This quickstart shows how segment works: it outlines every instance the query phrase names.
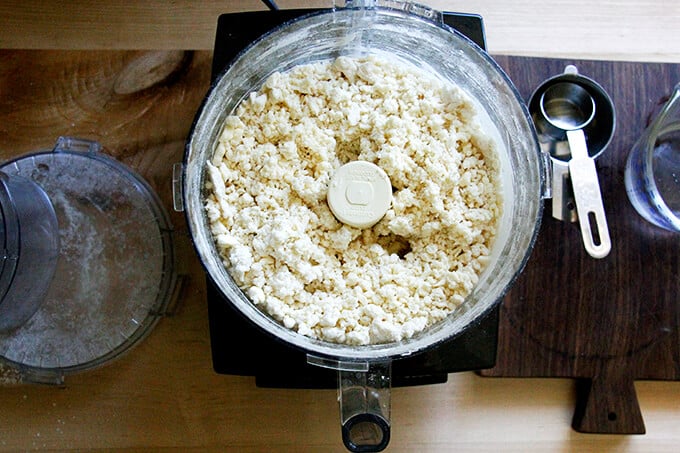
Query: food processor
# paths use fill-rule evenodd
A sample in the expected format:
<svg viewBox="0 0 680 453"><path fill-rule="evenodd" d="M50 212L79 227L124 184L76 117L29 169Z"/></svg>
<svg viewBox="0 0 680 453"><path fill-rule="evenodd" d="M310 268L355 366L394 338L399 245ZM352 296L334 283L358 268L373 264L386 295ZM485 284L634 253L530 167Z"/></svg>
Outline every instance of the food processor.
<svg viewBox="0 0 680 453"><path fill-rule="evenodd" d="M380 451L389 443L390 391L393 363L431 351L483 325L495 308L522 268L531 250L540 221L546 184L546 167L529 114L512 84L495 62L476 44L446 24L442 13L412 3L388 2L381 6L347 2L346 7L306 12L280 19L267 19L274 28L256 39L237 55L216 78L198 113L186 146L185 159L180 170L182 203L195 247L209 277L209 290L230 314L277 345L297 351L307 363L337 373L343 440L347 448L353 451ZM475 102L483 129L495 139L499 150L504 203L503 214L489 264L476 286L460 307L445 319L411 338L400 342L359 346L348 346L308 338L286 328L253 305L233 281L216 250L203 207L206 161L211 157L225 117L252 91L256 90L273 71L283 71L304 63L335 58L340 55L386 55L409 62L459 86ZM211 319L211 331L228 328Z"/></svg>

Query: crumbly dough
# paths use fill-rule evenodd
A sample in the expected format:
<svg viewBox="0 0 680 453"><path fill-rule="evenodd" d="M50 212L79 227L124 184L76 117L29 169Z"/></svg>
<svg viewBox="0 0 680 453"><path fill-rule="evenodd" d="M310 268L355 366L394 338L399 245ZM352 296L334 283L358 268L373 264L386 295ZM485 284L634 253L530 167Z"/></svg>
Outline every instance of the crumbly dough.
<svg viewBox="0 0 680 453"><path fill-rule="evenodd" d="M289 72L272 74L258 92L252 92L226 120L212 160L208 162L205 206L215 242L227 269L252 302L287 327L307 336L348 345L387 343L406 339L443 319L466 299L487 262L502 208L498 157L494 142L479 129L472 103L460 89L408 64L373 56L358 58L345 57L293 67ZM333 216L326 202L327 185L335 170L353 159L375 163L387 173L394 188L392 206L375 226L362 230L343 225Z"/></svg>

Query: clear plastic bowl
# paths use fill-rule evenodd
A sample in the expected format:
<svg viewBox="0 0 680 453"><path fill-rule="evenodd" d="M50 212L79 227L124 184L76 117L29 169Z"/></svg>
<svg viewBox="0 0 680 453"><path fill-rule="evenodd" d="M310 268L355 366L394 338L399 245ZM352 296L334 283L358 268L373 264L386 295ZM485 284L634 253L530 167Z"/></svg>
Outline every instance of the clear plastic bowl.
<svg viewBox="0 0 680 453"><path fill-rule="evenodd" d="M290 22L272 31L253 43L235 58L213 86L200 109L186 147L183 181L184 206L195 247L208 273L226 299L263 331L312 355L343 361L375 361L405 356L430 347L460 333L482 317L497 304L522 268L531 250L541 217L544 179L541 153L531 119L523 102L507 76L487 54L468 39L444 25L401 10L384 8L349 8L318 12ZM476 102L484 130L496 139L502 163L504 210L491 261L475 288L460 307L443 321L404 341L362 346L349 346L308 338L285 327L252 304L230 277L215 247L204 210L204 187L206 163L213 153L225 118L250 92L258 89L270 74L314 61L333 59L341 55L360 56L370 54L404 60L457 84Z"/></svg>

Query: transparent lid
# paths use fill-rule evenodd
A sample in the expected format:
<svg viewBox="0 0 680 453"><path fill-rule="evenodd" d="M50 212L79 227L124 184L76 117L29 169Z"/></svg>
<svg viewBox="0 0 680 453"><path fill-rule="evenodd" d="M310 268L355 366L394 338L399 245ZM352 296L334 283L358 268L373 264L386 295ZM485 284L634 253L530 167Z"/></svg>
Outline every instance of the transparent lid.
<svg viewBox="0 0 680 453"><path fill-rule="evenodd" d="M9 162L0 168L5 173L23 175L37 182L49 196L57 215L61 248L54 277L41 307L23 326L10 333L0 334L0 357L24 370L33 370L41 374L51 371L60 374L92 368L118 356L147 334L166 310L177 280L173 267L174 257L170 223L166 213L152 189L137 175L124 165L98 152L98 143L61 138L54 151L37 153Z"/></svg>

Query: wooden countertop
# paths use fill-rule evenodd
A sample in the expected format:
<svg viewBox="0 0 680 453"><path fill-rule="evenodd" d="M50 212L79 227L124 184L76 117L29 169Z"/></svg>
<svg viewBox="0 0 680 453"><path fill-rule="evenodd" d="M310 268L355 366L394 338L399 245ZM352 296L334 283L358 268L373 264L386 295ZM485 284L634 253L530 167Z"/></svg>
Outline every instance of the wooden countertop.
<svg viewBox="0 0 680 453"><path fill-rule="evenodd" d="M170 184L173 163L181 161L185 136L208 84L216 18L218 13L262 9L260 1L150 2L101 1L0 1L0 66L0 159L51 147L60 134L100 140L106 152L140 172L157 191L168 210L172 211ZM269 452L274 451L342 451L335 390L280 390L256 388L253 378L217 375L212 371L203 275L190 243L182 214L171 212L179 254L179 268L187 277L175 315L162 319L150 336L124 357L102 368L66 377L64 387L21 384L0 387L0 451L53 450L149 450ZM630 451L649 452L676 451L680 442L680 383L640 381L635 384L647 431L645 435L625 436L580 434L571 429L575 392L573 380L487 378L471 373L450 374L448 383L392 390L392 440L387 451L572 451L577 452ZM439 1L426 2L440 9L483 14L490 53L500 54L680 63L680 4L658 0L506 2L489 0L474 3ZM134 72L151 59L164 62L179 69L171 84L162 75ZM282 8L330 3L279 1Z"/></svg>

